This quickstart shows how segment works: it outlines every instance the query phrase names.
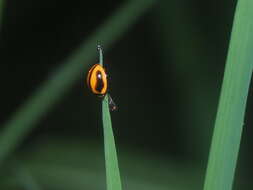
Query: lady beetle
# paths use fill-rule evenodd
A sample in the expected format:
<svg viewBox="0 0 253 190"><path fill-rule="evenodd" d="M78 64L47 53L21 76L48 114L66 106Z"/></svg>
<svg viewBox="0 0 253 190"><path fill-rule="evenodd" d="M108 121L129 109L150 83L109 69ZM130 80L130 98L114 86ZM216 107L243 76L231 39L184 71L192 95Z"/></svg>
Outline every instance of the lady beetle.
<svg viewBox="0 0 253 190"><path fill-rule="evenodd" d="M108 84L107 77L105 70L100 64L96 64L92 66L88 73L87 78L87 84L90 89L92 92L92 93L101 97L104 97L107 92L108 88Z"/></svg>
<svg viewBox="0 0 253 190"><path fill-rule="evenodd" d="M111 111L113 111L117 109L117 107L115 103L113 101L111 97L108 93L108 83L106 71L102 65L103 59L102 50L101 46L98 46L98 51L99 49L100 56L99 61L100 59L100 64L96 64L91 67L87 75L87 84L92 93L100 97L104 98L107 93L108 96L108 103Z"/></svg>

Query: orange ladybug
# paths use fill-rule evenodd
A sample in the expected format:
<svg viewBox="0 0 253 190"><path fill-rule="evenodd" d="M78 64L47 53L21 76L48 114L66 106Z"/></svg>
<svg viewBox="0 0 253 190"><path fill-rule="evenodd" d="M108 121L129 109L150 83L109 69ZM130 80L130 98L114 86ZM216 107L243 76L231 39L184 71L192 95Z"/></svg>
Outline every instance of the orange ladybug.
<svg viewBox="0 0 253 190"><path fill-rule="evenodd" d="M96 64L91 67L87 75L87 84L92 93L98 96L103 98L107 93L108 97L108 103L111 111L116 110L117 108L116 104L113 101L111 97L108 93L108 84L107 75L105 70L103 66L102 67L103 59L102 50L101 46L98 46L98 51L99 49L100 56L99 61L100 59L100 64Z"/></svg>

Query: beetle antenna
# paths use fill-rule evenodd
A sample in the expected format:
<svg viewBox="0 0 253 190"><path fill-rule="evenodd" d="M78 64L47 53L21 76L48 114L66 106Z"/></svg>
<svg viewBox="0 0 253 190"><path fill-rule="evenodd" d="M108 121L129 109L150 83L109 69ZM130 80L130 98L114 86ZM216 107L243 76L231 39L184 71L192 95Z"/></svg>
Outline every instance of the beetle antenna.
<svg viewBox="0 0 253 190"><path fill-rule="evenodd" d="M99 63L102 67L103 65L103 51L101 45L97 45L97 48L99 52Z"/></svg>

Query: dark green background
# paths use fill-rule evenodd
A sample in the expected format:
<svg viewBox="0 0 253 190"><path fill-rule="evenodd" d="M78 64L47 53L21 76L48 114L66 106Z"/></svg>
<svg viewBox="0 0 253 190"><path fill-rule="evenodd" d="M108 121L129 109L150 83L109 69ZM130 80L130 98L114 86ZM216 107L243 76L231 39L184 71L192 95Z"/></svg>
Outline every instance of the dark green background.
<svg viewBox="0 0 253 190"><path fill-rule="evenodd" d="M202 189L209 150L223 74L236 1L203 1L199 0L181 1L158 1L138 19L112 47L104 50L105 66L109 75L110 94L120 109L112 113L112 120L119 157L123 185L123 189ZM23 1L14 0L5 2L0 37L0 50L1 121L3 125L10 117L44 81L50 79L61 66L63 61L109 17L119 6L128 1L71 1L29 0ZM0 172L0 189L28 189L27 184L38 186L42 189L105 189L103 153L103 143L101 113L101 99L92 95L86 85L86 70L82 70L82 80L77 81L52 110L48 111L11 156L4 163ZM252 163L252 102L252 88L249 95L238 165L235 178L235 189L251 189ZM98 58L89 64L98 63Z"/></svg>

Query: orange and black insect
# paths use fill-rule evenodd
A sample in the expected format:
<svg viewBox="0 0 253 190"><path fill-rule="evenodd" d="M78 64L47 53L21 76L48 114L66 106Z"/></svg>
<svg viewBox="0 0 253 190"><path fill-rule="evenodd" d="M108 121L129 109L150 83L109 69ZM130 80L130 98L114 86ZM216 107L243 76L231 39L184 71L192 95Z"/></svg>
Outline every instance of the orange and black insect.
<svg viewBox="0 0 253 190"><path fill-rule="evenodd" d="M108 84L107 77L105 70L100 64L96 64L92 66L88 73L87 78L87 84L90 89L91 89L92 93L101 97L104 97L107 92L108 88Z"/></svg>
<svg viewBox="0 0 253 190"><path fill-rule="evenodd" d="M91 67L88 73L87 78L87 84L93 94L98 95L96 96L101 97L103 98L107 93L108 97L108 103L111 111L118 109L112 99L108 93L108 84L107 75L105 70L103 66L102 67L103 59L102 50L101 46L98 46L98 51L99 49L100 56L99 60L100 64L96 64Z"/></svg>

